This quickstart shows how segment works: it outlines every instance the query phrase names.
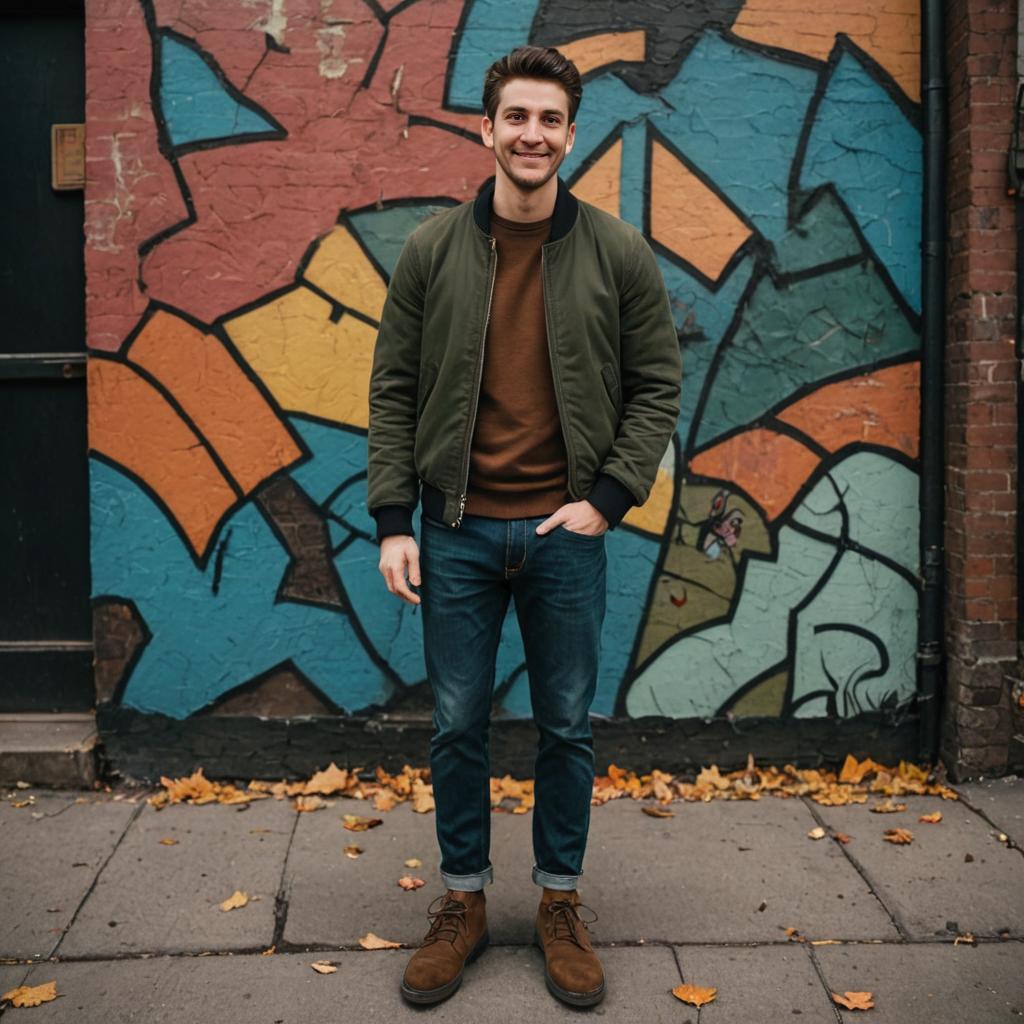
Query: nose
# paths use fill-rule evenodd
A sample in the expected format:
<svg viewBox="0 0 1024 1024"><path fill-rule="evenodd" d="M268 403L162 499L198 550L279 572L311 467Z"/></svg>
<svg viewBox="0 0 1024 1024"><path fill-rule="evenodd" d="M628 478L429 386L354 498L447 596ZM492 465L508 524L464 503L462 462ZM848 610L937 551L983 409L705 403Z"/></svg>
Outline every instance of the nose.
<svg viewBox="0 0 1024 1024"><path fill-rule="evenodd" d="M543 142L543 135L540 129L540 123L539 119L531 117L527 121L523 128L522 139L526 144L536 144Z"/></svg>

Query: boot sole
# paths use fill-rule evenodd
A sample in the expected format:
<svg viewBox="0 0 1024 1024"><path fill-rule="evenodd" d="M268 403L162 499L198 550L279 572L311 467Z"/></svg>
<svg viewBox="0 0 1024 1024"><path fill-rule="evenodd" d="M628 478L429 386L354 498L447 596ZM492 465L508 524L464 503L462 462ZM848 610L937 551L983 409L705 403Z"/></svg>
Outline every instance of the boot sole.
<svg viewBox="0 0 1024 1024"><path fill-rule="evenodd" d="M573 992L562 988L555 983L548 972L545 959L545 982L550 993L563 1002L569 1005L581 1007L592 1006L604 999L606 989L603 981L599 988L589 992ZM544 955L544 947L535 932L533 945Z"/></svg>
<svg viewBox="0 0 1024 1024"><path fill-rule="evenodd" d="M440 1002L454 994L460 986L462 981L464 968L478 958L487 949L489 942L489 933L485 932L467 956L464 962L463 969L449 982L434 989L426 990L415 989L402 982L400 988L402 996L410 1002L419 1005L427 1005Z"/></svg>

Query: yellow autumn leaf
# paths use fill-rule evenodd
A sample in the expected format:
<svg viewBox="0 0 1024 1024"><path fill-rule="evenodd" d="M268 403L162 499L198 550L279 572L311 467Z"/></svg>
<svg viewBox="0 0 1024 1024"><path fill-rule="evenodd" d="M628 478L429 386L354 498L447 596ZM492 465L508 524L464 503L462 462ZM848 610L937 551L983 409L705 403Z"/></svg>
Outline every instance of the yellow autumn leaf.
<svg viewBox="0 0 1024 1024"><path fill-rule="evenodd" d="M907 805L903 803L894 803L891 798L880 802L869 808L870 811L876 813L893 813L902 812L907 810Z"/></svg>
<svg viewBox="0 0 1024 1024"><path fill-rule="evenodd" d="M396 949L401 947L400 943L383 939L371 932L358 939L360 945L365 949L371 950L386 949Z"/></svg>
<svg viewBox="0 0 1024 1024"><path fill-rule="evenodd" d="M410 858L404 861L404 866L411 868L418 868L422 866L422 861L418 858Z"/></svg>
<svg viewBox="0 0 1024 1024"><path fill-rule="evenodd" d="M10 1001L14 1007L33 1007L55 999L57 995L56 988L56 980L32 987L23 985L4 993L0 997L0 1001Z"/></svg>
<svg viewBox="0 0 1024 1024"><path fill-rule="evenodd" d="M423 782L422 778L416 778L413 783L412 788L412 810L417 813L426 813L435 809L435 802L433 794L433 786Z"/></svg>
<svg viewBox="0 0 1024 1024"><path fill-rule="evenodd" d="M690 984L682 984L671 989L673 996L686 1003L699 1007L714 1000L718 989L714 987L702 987Z"/></svg>
<svg viewBox="0 0 1024 1024"><path fill-rule="evenodd" d="M343 817L343 827L350 831L364 831L382 824L382 819L346 814Z"/></svg>
<svg viewBox="0 0 1024 1024"><path fill-rule="evenodd" d="M807 837L816 840L820 840L826 836L826 832L824 828L819 825L807 833Z"/></svg>
<svg viewBox="0 0 1024 1024"><path fill-rule="evenodd" d="M398 796L391 789L383 789L376 794L374 798L374 810L381 812L387 812L393 809L399 802Z"/></svg>
<svg viewBox="0 0 1024 1024"><path fill-rule="evenodd" d="M846 991L841 995L834 993L830 993L833 1001L847 1009L854 1010L867 1010L874 1007L873 998L873 994L869 992L864 992Z"/></svg>
<svg viewBox="0 0 1024 1024"><path fill-rule="evenodd" d="M886 829L883 837L885 840L895 844L910 844L913 840L913 834L908 830L901 828Z"/></svg>
<svg viewBox="0 0 1024 1024"><path fill-rule="evenodd" d="M174 838L165 837L160 839L159 842L160 845L171 846L179 844L179 840Z"/></svg>
<svg viewBox="0 0 1024 1024"><path fill-rule="evenodd" d="M642 812L649 816L657 818L669 818L674 817L674 812L657 805L643 805L641 808Z"/></svg>
<svg viewBox="0 0 1024 1024"><path fill-rule="evenodd" d="M312 969L322 974L328 974L337 972L337 967L325 960L321 960L310 963Z"/></svg>
<svg viewBox="0 0 1024 1024"><path fill-rule="evenodd" d="M918 820L925 823L938 823L942 821L942 811L936 811L929 814L921 815Z"/></svg>
<svg viewBox="0 0 1024 1024"><path fill-rule="evenodd" d="M328 806L327 802L317 795L298 795L293 801L293 805L296 811L301 812L313 812L324 808Z"/></svg>
<svg viewBox="0 0 1024 1024"><path fill-rule="evenodd" d="M276 950L276 943L260 953L261 956L270 956L275 954Z"/></svg>
<svg viewBox="0 0 1024 1024"><path fill-rule="evenodd" d="M339 769L333 761L327 769L314 773L308 781L303 784L302 791L305 795L312 794L331 795L338 792L342 792L356 783L358 770L350 773L347 769Z"/></svg>
<svg viewBox="0 0 1024 1024"><path fill-rule="evenodd" d="M218 905L222 911L228 911L243 907L248 903L249 898L247 892L236 890L231 896Z"/></svg>

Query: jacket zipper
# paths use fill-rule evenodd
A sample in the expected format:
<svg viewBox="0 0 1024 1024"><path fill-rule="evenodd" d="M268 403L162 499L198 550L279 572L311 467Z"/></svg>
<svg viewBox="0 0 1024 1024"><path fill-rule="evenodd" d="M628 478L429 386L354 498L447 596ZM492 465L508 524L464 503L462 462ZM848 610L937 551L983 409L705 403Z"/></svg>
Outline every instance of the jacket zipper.
<svg viewBox="0 0 1024 1024"><path fill-rule="evenodd" d="M484 364L484 351L496 277L497 258L496 253L496 238L490 237L491 257L491 270L485 318L480 345L480 352L472 410L470 415L464 450L462 486L459 501L458 518L451 524L455 529L461 526L467 499L469 468L472 438L475 425Z"/></svg>
<svg viewBox="0 0 1024 1024"><path fill-rule="evenodd" d="M569 464L569 488L571 497L578 500L578 496L576 484L576 469L575 454L570 441L562 394L560 373L558 369L552 342L553 334L551 326L547 296L547 279L543 246L541 252L542 286L542 292L549 357L552 369L554 387L559 415L561 430Z"/></svg>

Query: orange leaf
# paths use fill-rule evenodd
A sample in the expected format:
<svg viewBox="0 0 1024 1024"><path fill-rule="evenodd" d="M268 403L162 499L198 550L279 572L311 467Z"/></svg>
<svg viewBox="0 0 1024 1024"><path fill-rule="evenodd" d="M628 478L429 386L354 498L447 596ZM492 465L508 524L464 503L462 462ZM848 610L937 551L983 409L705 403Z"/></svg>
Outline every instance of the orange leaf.
<svg viewBox="0 0 1024 1024"><path fill-rule="evenodd" d="M333 761L328 768L314 774L304 785L301 791L305 794L316 794L329 795L345 790L357 782L357 776L356 772L349 773L346 769L339 769Z"/></svg>
<svg viewBox="0 0 1024 1024"><path fill-rule="evenodd" d="M641 808L642 812L652 817L659 818L669 818L674 817L674 812L665 808L655 805L643 805Z"/></svg>
<svg viewBox="0 0 1024 1024"><path fill-rule="evenodd" d="M425 885L425 881L421 879L412 877L407 875L399 879L397 883L402 888L407 891L415 890Z"/></svg>
<svg viewBox="0 0 1024 1024"><path fill-rule="evenodd" d="M843 844L847 844L851 841L851 837L843 832L838 832L834 834L833 838L837 841Z"/></svg>
<svg viewBox="0 0 1024 1024"><path fill-rule="evenodd" d="M270 956L275 954L276 950L276 943L260 953L261 956Z"/></svg>
<svg viewBox="0 0 1024 1024"><path fill-rule="evenodd" d="M929 814L919 816L919 821L926 823L938 823L942 821L942 811L936 811Z"/></svg>
<svg viewBox="0 0 1024 1024"><path fill-rule="evenodd" d="M342 816L344 823L343 827L348 830L357 832L364 831L382 824L382 819L346 814Z"/></svg>
<svg viewBox="0 0 1024 1024"><path fill-rule="evenodd" d="M179 844L179 840L174 838L163 838L159 840L159 845L171 846Z"/></svg>
<svg viewBox="0 0 1024 1024"><path fill-rule="evenodd" d="M870 808L870 811L876 813L893 813L907 811L907 805L903 803L894 803L890 798L876 804Z"/></svg>
<svg viewBox="0 0 1024 1024"><path fill-rule="evenodd" d="M249 899L248 894L237 889L229 898L225 900L219 905L221 910L226 912L234 909L244 907L247 903Z"/></svg>
<svg viewBox="0 0 1024 1024"><path fill-rule="evenodd" d="M328 974L337 972L337 967L325 960L321 960L310 963L312 969L322 974Z"/></svg>
<svg viewBox="0 0 1024 1024"><path fill-rule="evenodd" d="M910 844L913 840L913 834L908 830L900 828L885 829L884 839L895 844Z"/></svg>
<svg viewBox="0 0 1024 1024"><path fill-rule="evenodd" d="M404 866L411 868L417 868L422 866L422 861L417 858L410 858L404 861Z"/></svg>
<svg viewBox="0 0 1024 1024"><path fill-rule="evenodd" d="M861 992L847 991L841 996L836 993L830 993L833 1001L847 1009L854 1010L866 1010L874 1007L873 998L873 994L869 992Z"/></svg>
<svg viewBox="0 0 1024 1024"><path fill-rule="evenodd" d="M44 1002L51 1001L56 998L56 981L52 981L32 987L22 985L0 995L0 1001L10 1001L14 1007L30 1007L37 1006Z"/></svg>
<svg viewBox="0 0 1024 1024"><path fill-rule="evenodd" d="M426 813L435 809L435 802L433 794L433 786L424 782L420 777L413 780L412 789L412 810L417 813Z"/></svg>
<svg viewBox="0 0 1024 1024"><path fill-rule="evenodd" d="M358 940L360 945L365 949L371 950L386 949L396 949L401 947L400 943L383 939L370 932Z"/></svg>
<svg viewBox="0 0 1024 1024"><path fill-rule="evenodd" d="M710 986L710 988L697 986L690 984L682 984L672 989L672 994L677 998L686 1003L699 1007L714 1000L718 989Z"/></svg>
<svg viewBox="0 0 1024 1024"><path fill-rule="evenodd" d="M299 795L293 801L293 805L296 811L301 812L313 812L324 808L328 806L327 802L317 795Z"/></svg>

